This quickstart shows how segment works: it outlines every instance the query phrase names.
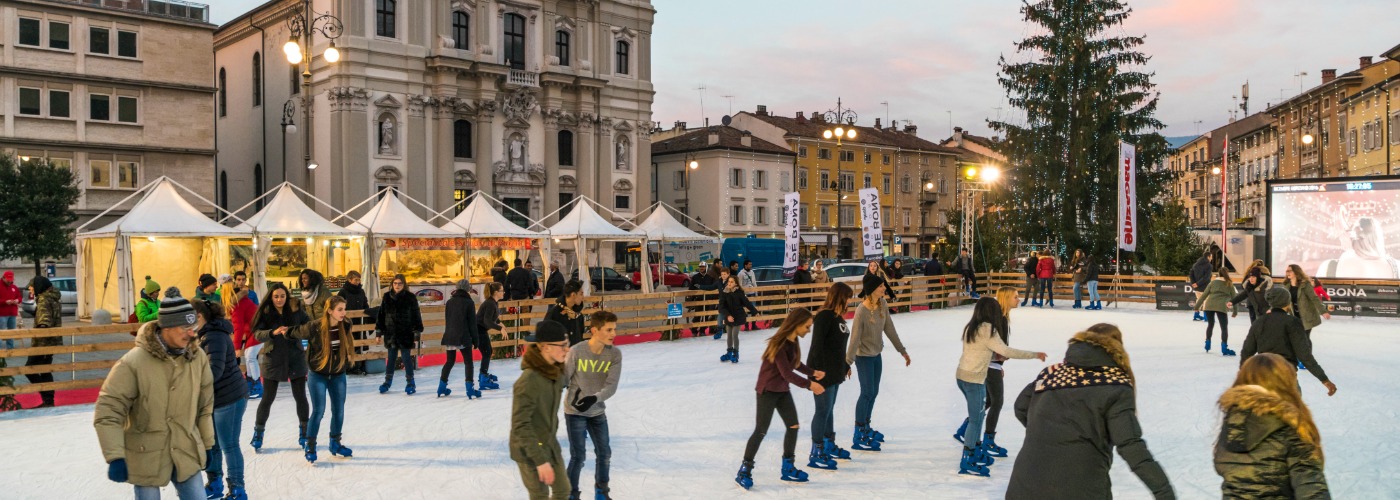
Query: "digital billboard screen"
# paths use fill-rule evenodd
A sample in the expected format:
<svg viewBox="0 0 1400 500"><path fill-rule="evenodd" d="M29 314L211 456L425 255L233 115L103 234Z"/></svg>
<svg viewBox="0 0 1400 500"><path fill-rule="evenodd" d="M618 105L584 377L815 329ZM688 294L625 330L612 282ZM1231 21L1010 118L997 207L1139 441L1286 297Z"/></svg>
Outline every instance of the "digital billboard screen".
<svg viewBox="0 0 1400 500"><path fill-rule="evenodd" d="M1400 177L1378 178L1296 180L1278 181L1269 183L1269 267L1274 275L1283 276L1288 264L1298 264L1308 275L1323 278L1366 279L1400 279L1400 203Z"/></svg>

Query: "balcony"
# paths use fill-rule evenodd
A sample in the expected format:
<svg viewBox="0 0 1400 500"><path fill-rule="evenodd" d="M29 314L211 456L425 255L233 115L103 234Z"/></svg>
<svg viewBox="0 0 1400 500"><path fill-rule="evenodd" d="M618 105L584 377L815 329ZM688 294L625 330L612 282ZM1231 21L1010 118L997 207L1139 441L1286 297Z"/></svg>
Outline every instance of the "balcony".
<svg viewBox="0 0 1400 500"><path fill-rule="evenodd" d="M926 204L937 204L939 199L939 194L935 192L920 192L920 202Z"/></svg>
<svg viewBox="0 0 1400 500"><path fill-rule="evenodd" d="M110 9L140 12L152 15L205 23L209 23L209 9L208 5L178 0L58 0L64 2Z"/></svg>
<svg viewBox="0 0 1400 500"><path fill-rule="evenodd" d="M516 69L511 69L507 77L507 85L522 87L529 87L534 88L539 86L538 82L539 76L537 72L528 71Z"/></svg>
<svg viewBox="0 0 1400 500"><path fill-rule="evenodd" d="M1206 200L1206 189L1195 189L1190 192L1190 198L1194 200Z"/></svg>

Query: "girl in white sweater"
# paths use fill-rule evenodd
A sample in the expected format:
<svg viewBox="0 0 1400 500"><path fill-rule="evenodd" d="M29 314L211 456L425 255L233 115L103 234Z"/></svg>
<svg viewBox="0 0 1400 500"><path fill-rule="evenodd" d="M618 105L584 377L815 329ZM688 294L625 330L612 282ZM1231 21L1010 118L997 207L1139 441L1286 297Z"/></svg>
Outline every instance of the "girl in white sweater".
<svg viewBox="0 0 1400 500"><path fill-rule="evenodd" d="M969 423L964 435L964 448L959 473L986 476L990 475L987 466L994 462L980 440L985 412L986 390L985 382L988 368L994 353L1012 359L1046 359L1046 353L1019 350L1006 346L1002 336L1009 331L1007 320L997 300L992 297L982 297L975 305L973 315L963 332L963 349L956 374L957 384L966 398Z"/></svg>

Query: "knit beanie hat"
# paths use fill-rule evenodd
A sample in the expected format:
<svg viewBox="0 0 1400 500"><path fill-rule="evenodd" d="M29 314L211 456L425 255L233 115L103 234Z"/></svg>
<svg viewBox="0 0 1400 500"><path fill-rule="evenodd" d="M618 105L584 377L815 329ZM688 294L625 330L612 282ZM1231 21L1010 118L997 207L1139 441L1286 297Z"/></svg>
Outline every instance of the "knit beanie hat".
<svg viewBox="0 0 1400 500"><path fill-rule="evenodd" d="M216 278L211 274L205 273L200 276L198 282L198 287L201 289L217 283Z"/></svg>
<svg viewBox="0 0 1400 500"><path fill-rule="evenodd" d="M858 296L859 298L863 298L872 293L878 287L886 283L884 279L874 274L868 273L863 276L862 289Z"/></svg>
<svg viewBox="0 0 1400 500"><path fill-rule="evenodd" d="M156 282L151 279L150 276L146 276L146 279L144 289L143 289L148 295L153 294L161 289L160 285Z"/></svg>
<svg viewBox="0 0 1400 500"><path fill-rule="evenodd" d="M175 298L182 297L182 293L178 287L173 286L166 289L164 294L166 298Z"/></svg>
<svg viewBox="0 0 1400 500"><path fill-rule="evenodd" d="M221 274L218 278L217 283L221 286L227 283L232 283L233 279L232 275L228 274Z"/></svg>
<svg viewBox="0 0 1400 500"><path fill-rule="evenodd" d="M1276 309L1282 309L1291 305L1291 298L1290 293L1285 287L1271 287L1265 294L1266 301L1271 308Z"/></svg>
<svg viewBox="0 0 1400 500"><path fill-rule="evenodd" d="M457 281L456 288L459 290L466 291L470 291L471 287L469 280L465 279Z"/></svg>
<svg viewBox="0 0 1400 500"><path fill-rule="evenodd" d="M165 298L161 302L158 315L158 323L161 328L174 328L189 327L197 324L197 313L189 301L179 296Z"/></svg>

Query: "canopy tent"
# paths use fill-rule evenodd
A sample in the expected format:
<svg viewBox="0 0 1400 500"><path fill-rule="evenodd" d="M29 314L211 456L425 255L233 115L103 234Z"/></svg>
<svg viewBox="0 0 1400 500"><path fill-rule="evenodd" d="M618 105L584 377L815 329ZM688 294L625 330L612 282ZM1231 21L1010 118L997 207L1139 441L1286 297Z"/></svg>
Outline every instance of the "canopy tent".
<svg viewBox="0 0 1400 500"><path fill-rule="evenodd" d="M168 177L161 176L78 228L76 261L78 288L78 316L87 318L97 309L116 311L118 320L125 320L134 310L137 290L143 287L145 275L164 286L180 286L186 296L192 297L198 276L203 273L218 274L226 272L230 265L228 238L250 236L250 231L225 226L214 221L192 205L181 195L178 189L217 209L217 205ZM122 217L95 230L85 231L88 226L139 195L139 201ZM116 289L110 286L114 278Z"/></svg>
<svg viewBox="0 0 1400 500"><path fill-rule="evenodd" d="M349 213L366 204L378 199L365 214L355 221L346 224L346 228L356 227L365 229L367 238L364 247L364 280L374 291L371 301L377 299L381 284L379 276L380 258L384 251L385 239L436 239L459 238L466 230L449 221L441 229L419 217L399 198L402 197L424 208L428 207L393 187L386 187L359 204L347 210L341 217L349 218Z"/></svg>
<svg viewBox="0 0 1400 500"><path fill-rule="evenodd" d="M591 281L587 261L587 240L614 241L637 241L645 246L646 236L634 234L613 225L598 214L592 207L598 203L585 196L579 196L563 207L573 206L569 213L548 229L550 236L556 240L574 240L579 264L579 274L586 295L590 293ZM641 252L642 288L644 292L651 292L651 282L646 252Z"/></svg>
<svg viewBox="0 0 1400 500"><path fill-rule="evenodd" d="M514 210L487 194L477 191L437 215L446 219L447 212L464 203L463 210L442 227L447 230L459 230L466 239L467 247L463 255L465 273L470 276L471 263L470 258L471 252L477 244L477 239L486 238L501 238L539 240L542 270L547 276L549 267L549 234L525 228L508 219L491 205L492 201L510 210ZM528 221L528 215L516 213Z"/></svg>
<svg viewBox="0 0 1400 500"><path fill-rule="evenodd" d="M660 253L660 264L664 265L666 261L665 252L665 246L667 242L718 242L718 238L704 235L690 229L676 219L671 213L674 208L660 201L647 208L653 212L630 232L636 235L643 236L650 241L657 241ZM644 276L650 274L650 269L648 265L643 271ZM708 228L701 224L701 228ZM658 269L665 269L659 265Z"/></svg>
<svg viewBox="0 0 1400 500"><path fill-rule="evenodd" d="M321 216L299 198L298 192L336 213L341 213L332 206L290 183L285 182L279 186L237 209L235 213L243 210L261 200L271 197L261 210L236 227L252 234L252 251L255 262L249 274L252 285L259 296L266 297L269 256L272 252L275 238L286 238L286 245L305 245L306 268L324 270L328 276L331 268L357 269L363 267L363 246L361 242L369 230L356 221L342 227ZM343 261L341 266L330 266L332 260ZM340 239L350 239L342 248ZM321 247L316 246L316 238L321 238Z"/></svg>

